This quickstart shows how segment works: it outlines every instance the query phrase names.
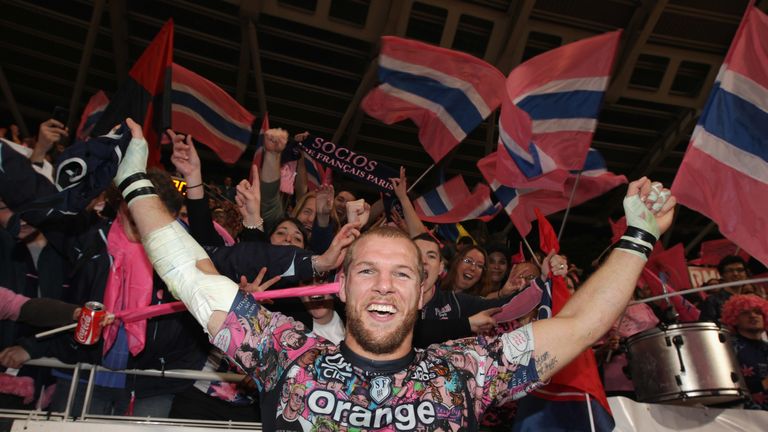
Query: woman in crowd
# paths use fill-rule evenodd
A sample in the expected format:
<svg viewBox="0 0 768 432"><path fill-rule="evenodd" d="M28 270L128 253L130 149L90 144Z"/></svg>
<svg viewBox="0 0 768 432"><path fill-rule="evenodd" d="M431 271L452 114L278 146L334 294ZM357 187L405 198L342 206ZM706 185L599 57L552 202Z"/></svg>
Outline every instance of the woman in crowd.
<svg viewBox="0 0 768 432"><path fill-rule="evenodd" d="M295 206L291 213L292 217L300 221L304 228L310 233L313 227L316 217L317 201L315 192L310 192L305 194L297 201Z"/></svg>
<svg viewBox="0 0 768 432"><path fill-rule="evenodd" d="M496 293L500 290L507 280L510 270L510 254L508 248L499 244L492 244L486 248L488 258L487 269L488 277L486 280L487 284L482 288L481 295L485 296Z"/></svg>
<svg viewBox="0 0 768 432"><path fill-rule="evenodd" d="M470 246L458 252L451 261L448 272L442 283L442 288L449 291L463 292L463 293L479 295L481 288L485 285L488 278L487 265L488 260L487 255L484 249L478 246Z"/></svg>

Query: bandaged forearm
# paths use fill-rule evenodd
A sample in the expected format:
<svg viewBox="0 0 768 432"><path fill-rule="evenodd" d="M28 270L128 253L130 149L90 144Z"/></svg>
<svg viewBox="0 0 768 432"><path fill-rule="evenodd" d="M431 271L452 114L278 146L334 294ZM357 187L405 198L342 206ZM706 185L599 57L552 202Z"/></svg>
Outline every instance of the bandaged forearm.
<svg viewBox="0 0 768 432"><path fill-rule="evenodd" d="M213 311L217 310L228 312L238 291L238 284L223 276L206 274L196 267L197 262L209 258L205 252L184 229L179 223L175 221L149 234L143 240L144 247L155 270L167 285L171 293L185 304L187 308L207 332L207 325Z"/></svg>

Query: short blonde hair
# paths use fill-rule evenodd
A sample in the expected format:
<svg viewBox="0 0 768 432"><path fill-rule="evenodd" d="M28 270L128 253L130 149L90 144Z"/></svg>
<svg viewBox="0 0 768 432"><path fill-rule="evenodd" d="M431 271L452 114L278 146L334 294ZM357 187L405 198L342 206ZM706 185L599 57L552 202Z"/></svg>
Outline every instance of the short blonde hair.
<svg viewBox="0 0 768 432"><path fill-rule="evenodd" d="M344 273L347 274L355 253L356 248L360 241L368 237L374 236L384 238L402 239L407 241L412 248L416 258L416 265L418 276L418 282L422 283L424 279L424 268L419 248L405 232L397 228L386 226L381 226L366 231L349 246L346 253L342 266Z"/></svg>

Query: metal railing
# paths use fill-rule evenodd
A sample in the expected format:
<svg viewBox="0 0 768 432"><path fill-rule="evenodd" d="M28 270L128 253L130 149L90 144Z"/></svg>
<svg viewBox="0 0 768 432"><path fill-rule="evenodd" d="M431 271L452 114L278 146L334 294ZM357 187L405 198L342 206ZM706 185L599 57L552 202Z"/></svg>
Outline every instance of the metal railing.
<svg viewBox="0 0 768 432"><path fill-rule="evenodd" d="M64 412L54 412L42 410L39 406L34 410L0 409L0 418L7 418L29 422L49 421L60 422L94 422L103 423L118 422L147 425L188 426L193 427L218 428L223 430L242 429L261 431L261 423L247 422L145 417L136 417L112 415L97 415L88 413L90 406L97 372L112 372L133 375L149 376L182 379L239 382L244 379L245 375L233 373L203 371L199 370L179 369L171 370L139 369L114 370L101 366L81 363L73 364L67 364L52 358L41 358L28 361L25 365L72 370L72 378ZM82 371L90 371L85 393L82 410L77 418L72 412L72 407L74 402Z"/></svg>

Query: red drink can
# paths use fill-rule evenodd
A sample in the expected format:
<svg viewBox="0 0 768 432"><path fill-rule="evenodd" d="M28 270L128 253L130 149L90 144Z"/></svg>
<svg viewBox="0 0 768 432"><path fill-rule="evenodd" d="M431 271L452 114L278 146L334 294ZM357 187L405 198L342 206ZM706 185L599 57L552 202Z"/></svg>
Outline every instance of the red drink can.
<svg viewBox="0 0 768 432"><path fill-rule="evenodd" d="M107 313L103 304L95 301L91 301L86 303L82 309L75 331L74 337L77 342L86 345L92 345L97 343L101 337L102 328L100 324Z"/></svg>

